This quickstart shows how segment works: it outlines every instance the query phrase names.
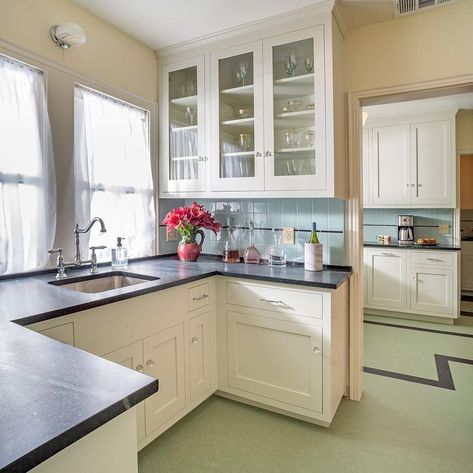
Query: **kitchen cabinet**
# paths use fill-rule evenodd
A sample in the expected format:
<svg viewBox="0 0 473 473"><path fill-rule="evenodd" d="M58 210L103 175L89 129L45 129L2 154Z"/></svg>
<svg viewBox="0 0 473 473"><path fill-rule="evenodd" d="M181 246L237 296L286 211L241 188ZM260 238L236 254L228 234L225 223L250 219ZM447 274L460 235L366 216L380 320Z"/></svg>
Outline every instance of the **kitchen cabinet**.
<svg viewBox="0 0 473 473"><path fill-rule="evenodd" d="M160 153L160 164L162 180L161 197L184 197L195 198L196 192L203 197L240 197L242 192L251 192L252 197L346 197L345 101L342 71L343 67L343 38L329 11L309 16L302 21L289 21L256 31L249 37L243 34L228 38L218 38L206 45L192 50L193 57L184 59L181 52L160 57L161 81L160 94L163 104L161 123L163 142ZM193 179L193 183L171 183L170 164L169 137L180 131L169 132L171 116L177 105L169 84L170 75L189 67L196 67L197 75L206 79L197 89L205 94L205 110L197 116L198 130L203 119L207 130L205 148L198 153L205 157L202 165L207 171L191 174L206 177L201 180ZM203 145L204 141L199 135L198 143Z"/></svg>
<svg viewBox="0 0 473 473"><path fill-rule="evenodd" d="M473 241L461 241L461 290L473 291Z"/></svg>
<svg viewBox="0 0 473 473"><path fill-rule="evenodd" d="M450 251L399 249L391 249L365 248L364 254L365 274L365 305L368 313L387 315L394 313L418 314L436 317L457 318L459 309L459 273L458 252Z"/></svg>
<svg viewBox="0 0 473 473"><path fill-rule="evenodd" d="M143 346L141 341L136 342L131 344L103 356L103 358L126 367L130 369L139 371L140 372L144 372L143 361ZM144 402L142 402L135 407L136 412L137 432L137 439L140 441L145 438L146 434L145 429L145 409Z"/></svg>
<svg viewBox="0 0 473 473"><path fill-rule="evenodd" d="M219 316L217 320L219 394L227 397L326 426L330 424L347 385L348 285L344 284L336 290L314 290L297 286L221 278L218 282L219 294L223 295L218 305Z"/></svg>
<svg viewBox="0 0 473 473"><path fill-rule="evenodd" d="M161 153L161 187L164 193L205 191L206 185L207 163L206 138L206 126L207 120L205 102L204 56L200 55L189 60L184 60L162 67L162 100L161 119L163 132L160 139Z"/></svg>
<svg viewBox="0 0 473 473"><path fill-rule="evenodd" d="M369 130L370 154L363 154L365 173L370 178L365 185L369 197L365 202L364 207L391 207L414 208L437 207L454 208L456 204L456 165L455 142L455 112L425 116L409 117L398 117L386 119L372 119L365 127Z"/></svg>
<svg viewBox="0 0 473 473"><path fill-rule="evenodd" d="M143 351L145 363L145 373L158 379L160 384L159 392L145 400L146 422L146 434L148 435L163 425L173 417L186 406L185 389L184 336L184 325L181 324L151 336L143 340Z"/></svg>
<svg viewBox="0 0 473 473"><path fill-rule="evenodd" d="M69 322L63 324L50 326L42 330L38 332L48 337L69 345L74 346L74 326L73 322Z"/></svg>
<svg viewBox="0 0 473 473"><path fill-rule="evenodd" d="M383 308L388 310L399 309L404 309L407 305L407 253L395 251L365 251L365 282L366 306L370 307Z"/></svg>

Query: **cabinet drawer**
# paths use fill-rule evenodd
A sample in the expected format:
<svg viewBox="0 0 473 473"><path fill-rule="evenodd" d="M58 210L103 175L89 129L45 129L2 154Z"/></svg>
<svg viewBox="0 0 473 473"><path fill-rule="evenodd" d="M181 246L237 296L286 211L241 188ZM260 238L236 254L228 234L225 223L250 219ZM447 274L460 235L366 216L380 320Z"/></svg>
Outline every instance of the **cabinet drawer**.
<svg viewBox="0 0 473 473"><path fill-rule="evenodd" d="M210 294L209 293L209 283L205 283L197 286L193 287L188 290L188 304L189 312L205 306L209 305Z"/></svg>
<svg viewBox="0 0 473 473"><path fill-rule="evenodd" d="M226 298L226 302L229 304L240 306L304 316L315 318L323 318L323 294L308 291L283 289L279 287L233 283L227 283Z"/></svg>
<svg viewBox="0 0 473 473"><path fill-rule="evenodd" d="M438 266L453 266L455 260L454 259L455 255L452 253L431 251L429 250L425 250L423 251L412 251L411 256L411 264L421 265Z"/></svg>

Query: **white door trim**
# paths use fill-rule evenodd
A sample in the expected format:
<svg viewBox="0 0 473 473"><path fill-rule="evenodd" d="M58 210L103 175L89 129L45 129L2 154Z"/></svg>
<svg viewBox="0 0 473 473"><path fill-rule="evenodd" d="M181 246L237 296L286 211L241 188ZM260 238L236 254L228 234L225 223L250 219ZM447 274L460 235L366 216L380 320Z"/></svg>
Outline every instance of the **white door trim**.
<svg viewBox="0 0 473 473"><path fill-rule="evenodd" d="M473 86L473 74L467 75L402 85L348 93L348 140L349 182L349 196L346 207L347 211L347 239L348 261L353 269L353 274L350 280L350 366L349 397L354 400L360 400L363 392L363 314L364 300L363 267L363 190L362 161L362 106L373 103L389 96L391 101L408 97L412 99L423 98L444 92L445 95L470 91Z"/></svg>

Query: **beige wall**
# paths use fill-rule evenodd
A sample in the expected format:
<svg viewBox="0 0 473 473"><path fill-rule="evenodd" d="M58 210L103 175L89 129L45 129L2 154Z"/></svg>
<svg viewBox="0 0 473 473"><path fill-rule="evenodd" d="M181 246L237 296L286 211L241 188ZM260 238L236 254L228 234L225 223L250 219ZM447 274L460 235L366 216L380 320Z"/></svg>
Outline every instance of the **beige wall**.
<svg viewBox="0 0 473 473"><path fill-rule="evenodd" d="M357 91L438 79L473 73L473 0L465 0L461 2L387 22L367 26L349 31L346 43L346 57L347 91Z"/></svg>
<svg viewBox="0 0 473 473"><path fill-rule="evenodd" d="M456 120L456 150L464 150L473 151L473 110L460 110L457 115Z"/></svg>
<svg viewBox="0 0 473 473"><path fill-rule="evenodd" d="M57 62L84 75L109 83L152 101L157 100L157 70L155 53L151 49L68 0L0 0L0 39L25 49L43 57ZM49 36L49 28L53 25L65 22L79 23L86 32L87 42L85 46L64 51L54 44Z"/></svg>

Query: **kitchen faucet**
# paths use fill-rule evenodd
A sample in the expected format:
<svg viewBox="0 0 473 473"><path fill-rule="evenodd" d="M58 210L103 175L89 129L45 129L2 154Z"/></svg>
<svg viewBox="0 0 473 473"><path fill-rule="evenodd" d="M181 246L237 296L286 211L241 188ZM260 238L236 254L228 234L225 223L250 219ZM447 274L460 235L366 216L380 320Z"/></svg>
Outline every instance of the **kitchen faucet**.
<svg viewBox="0 0 473 473"><path fill-rule="evenodd" d="M96 222L99 222L101 228L100 232L105 234L106 229L104 222L100 217L94 217L86 228L81 229L78 224L76 224L73 231L75 238L75 256L72 262L64 263L63 248L52 249L48 251L50 254L57 253L57 272L56 279L63 279L67 277L65 269L71 267L80 267L84 264L91 263L91 268L88 273L93 274L97 273L97 261L96 250L107 248L103 245L99 246L90 246L91 255L89 260L81 260L80 243L80 233L88 233Z"/></svg>

